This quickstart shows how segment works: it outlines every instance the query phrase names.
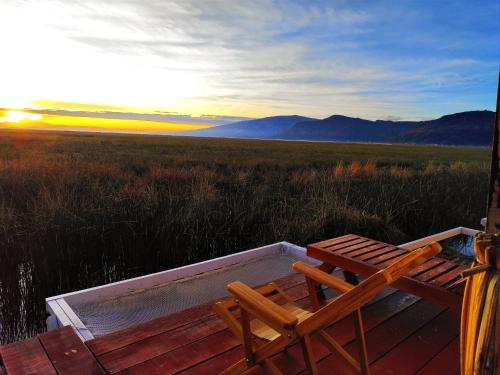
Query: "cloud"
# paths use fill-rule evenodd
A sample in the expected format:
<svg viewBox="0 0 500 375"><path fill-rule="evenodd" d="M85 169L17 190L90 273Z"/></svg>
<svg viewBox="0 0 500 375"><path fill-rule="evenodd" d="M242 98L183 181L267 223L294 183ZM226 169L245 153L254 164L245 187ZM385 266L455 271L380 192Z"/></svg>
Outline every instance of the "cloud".
<svg viewBox="0 0 500 375"><path fill-rule="evenodd" d="M184 114L172 112L140 113L103 110L99 111L94 110L80 110L50 109L42 109L22 108L23 112L37 114L82 117L113 119L140 120L148 121L163 122L182 124L219 125L223 125L231 123L251 119L246 117L211 115L193 116L188 114ZM67 107L81 107L82 105L78 103L59 103L59 105L63 105ZM0 108L0 117L7 112L14 110L10 108ZM87 107L93 109L92 104Z"/></svg>
<svg viewBox="0 0 500 375"><path fill-rule="evenodd" d="M397 115L405 118L439 114L477 103L489 108L494 101L486 94L496 79L499 55L492 46L500 44L500 36L494 25L494 15L500 16L500 6L486 0L481 6L471 6L465 1L442 4L426 2L400 5L387 1L360 4L342 1L256 1L135 0L108 2L94 0L26 1L26 13L38 11L40 24L49 41L62 40L44 55L49 60L42 66L55 81L51 92L48 80L33 75L32 81L43 80L45 95L39 99L110 103L142 106L184 113L233 115L240 117L298 113L322 118L335 112L371 118ZM64 97L52 97L58 92L64 92ZM57 56L62 49L69 52Z"/></svg>

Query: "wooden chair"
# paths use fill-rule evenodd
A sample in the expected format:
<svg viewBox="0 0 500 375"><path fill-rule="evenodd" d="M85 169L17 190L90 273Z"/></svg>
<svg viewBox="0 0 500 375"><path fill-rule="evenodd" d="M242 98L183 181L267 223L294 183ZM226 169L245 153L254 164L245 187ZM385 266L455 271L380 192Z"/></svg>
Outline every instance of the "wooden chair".
<svg viewBox="0 0 500 375"><path fill-rule="evenodd" d="M221 373L224 374L238 374L259 364L268 374L282 374L270 358L275 354L298 342L301 345L307 369L312 374L318 373L312 350L311 338L314 333L326 347L342 356L353 370L364 375L369 373L366 347L360 308L377 295L382 289L441 251L441 246L435 243L414 251L393 264L369 277L356 286L347 283L308 264L301 262L294 263L293 268L305 275L313 305L314 311L308 311L295 304L289 296L275 284L271 283L255 290L238 281L229 284L228 289L234 298L215 303L214 309L227 324L232 332L242 341L245 352L245 357ZM330 335L325 332L325 328L345 317L353 313L355 330L358 343L360 361L358 362L337 343ZM342 294L324 305L317 298L316 287L319 283L342 292Z"/></svg>

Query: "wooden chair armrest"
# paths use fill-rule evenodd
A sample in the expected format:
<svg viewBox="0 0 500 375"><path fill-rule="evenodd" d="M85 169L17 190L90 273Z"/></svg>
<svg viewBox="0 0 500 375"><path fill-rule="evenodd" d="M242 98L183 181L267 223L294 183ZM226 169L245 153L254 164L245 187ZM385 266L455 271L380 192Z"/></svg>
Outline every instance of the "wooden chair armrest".
<svg viewBox="0 0 500 375"><path fill-rule="evenodd" d="M353 288L353 285L343 281L327 273L322 271L311 265L300 261L293 263L293 268L298 272L302 273L305 277L313 280L330 288L335 289L343 293L347 292Z"/></svg>
<svg viewBox="0 0 500 375"><path fill-rule="evenodd" d="M260 320L279 332L293 328L298 322L298 318L294 315L283 308L246 285L238 281L228 284L229 292L234 295L241 307L253 316Z"/></svg>

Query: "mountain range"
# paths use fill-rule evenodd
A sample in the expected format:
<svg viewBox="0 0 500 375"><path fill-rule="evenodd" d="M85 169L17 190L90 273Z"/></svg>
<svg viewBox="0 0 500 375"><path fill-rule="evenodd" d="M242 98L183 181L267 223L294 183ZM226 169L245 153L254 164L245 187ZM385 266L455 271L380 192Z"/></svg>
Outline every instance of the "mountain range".
<svg viewBox="0 0 500 375"><path fill-rule="evenodd" d="M379 120L375 121L338 115L334 115L322 120L295 115L291 116L278 116L242 121L200 130L181 133L183 135L207 137L299 140L322 141L384 143L405 143L473 146L490 146L495 113L490 110L462 112L443 116L437 119L421 121L397 121Z"/></svg>

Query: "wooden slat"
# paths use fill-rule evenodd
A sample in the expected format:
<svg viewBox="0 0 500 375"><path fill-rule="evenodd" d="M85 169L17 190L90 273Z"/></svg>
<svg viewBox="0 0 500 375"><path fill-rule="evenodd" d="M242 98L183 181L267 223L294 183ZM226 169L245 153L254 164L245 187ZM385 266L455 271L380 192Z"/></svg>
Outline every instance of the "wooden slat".
<svg viewBox="0 0 500 375"><path fill-rule="evenodd" d="M364 238L359 238L357 239L350 240L348 241L343 243L327 246L329 247L323 247L323 250L326 251L333 252L359 244L365 243L369 241L368 239Z"/></svg>
<svg viewBox="0 0 500 375"><path fill-rule="evenodd" d="M38 337L46 352L49 358L53 364L58 374L62 375L66 374L70 375L86 374L84 375L104 374L96 359L85 345L76 334L71 326L66 327L39 335Z"/></svg>
<svg viewBox="0 0 500 375"><path fill-rule="evenodd" d="M323 248L336 244L349 241L355 239L359 238L361 237L351 234L346 234L348 235L341 236L315 243L314 246L318 247L319 248Z"/></svg>
<svg viewBox="0 0 500 375"><path fill-rule="evenodd" d="M415 277L415 279L423 281L428 282L446 273L447 273L456 267L456 265L451 262L445 262L440 265L430 270Z"/></svg>
<svg viewBox="0 0 500 375"><path fill-rule="evenodd" d="M52 374L56 375L57 374L38 338L33 338L23 341L14 343L0 347L0 357L9 375L43 374L52 375Z"/></svg>
<svg viewBox="0 0 500 375"><path fill-rule="evenodd" d="M394 246L386 246L375 251L368 253L361 254L356 256L352 256L352 258L357 260L358 261L365 261L382 255L391 253L399 250L398 249L398 248Z"/></svg>
<svg viewBox="0 0 500 375"><path fill-rule="evenodd" d="M458 337L453 340L440 352L433 358L421 369L416 373L419 375L441 375L443 374L456 375L460 374L460 348L459 341Z"/></svg>
<svg viewBox="0 0 500 375"><path fill-rule="evenodd" d="M390 253L388 253L366 260L369 263L376 265L386 262L381 268L385 268L394 263L398 260L403 258L405 255L409 254L409 252L405 250L397 250Z"/></svg>
<svg viewBox="0 0 500 375"><path fill-rule="evenodd" d="M391 351L374 363L371 367L371 371L373 375L380 374L386 374L388 370L395 374L411 374L416 372L432 358L444 349L448 344L452 340L458 335L459 317L455 314L447 310L413 334Z"/></svg>
<svg viewBox="0 0 500 375"><path fill-rule="evenodd" d="M387 256L381 261L379 260L375 262L377 263L373 263L370 261L367 262L370 263L376 266L381 269L386 268L399 260L409 253L406 252L404 253L400 253L396 255L389 256L390 254Z"/></svg>
<svg viewBox="0 0 500 375"><path fill-rule="evenodd" d="M432 285L435 284L440 285L445 287L450 284L454 282L460 278L460 273L464 270L468 268L464 266L459 266L443 274L436 278L428 282Z"/></svg>
<svg viewBox="0 0 500 375"><path fill-rule="evenodd" d="M378 243L355 251L350 252L345 256L353 258L359 256L363 254L367 254L371 252L385 248L391 246L382 243Z"/></svg>
<svg viewBox="0 0 500 375"><path fill-rule="evenodd" d="M445 262L446 261L440 258L432 258L423 264L415 268L415 269L408 273L407 277L414 277L431 269Z"/></svg>
<svg viewBox="0 0 500 375"><path fill-rule="evenodd" d="M352 253L354 251L372 247L373 246L381 245L378 241L369 240L361 243L356 244L343 248L342 249L337 251L338 254L342 254L344 255Z"/></svg>

